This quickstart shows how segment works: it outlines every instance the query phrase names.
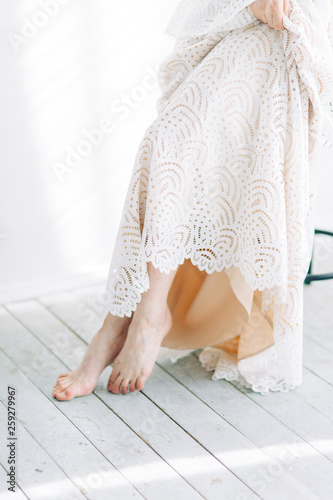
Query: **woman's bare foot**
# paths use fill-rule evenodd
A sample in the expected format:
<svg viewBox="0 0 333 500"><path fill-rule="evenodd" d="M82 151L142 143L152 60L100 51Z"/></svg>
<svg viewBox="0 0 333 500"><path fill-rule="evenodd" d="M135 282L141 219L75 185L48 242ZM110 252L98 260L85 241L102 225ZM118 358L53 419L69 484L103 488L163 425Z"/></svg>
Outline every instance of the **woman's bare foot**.
<svg viewBox="0 0 333 500"><path fill-rule="evenodd" d="M106 366L110 365L121 350L125 341L129 325L132 319L126 316L122 318L114 316L109 313L106 317L102 327L94 336L79 367L73 371L59 376L53 391L53 396L59 400L63 401L70 400L78 396L82 396L90 394L94 389L100 375Z"/></svg>
<svg viewBox="0 0 333 500"><path fill-rule="evenodd" d="M137 390L141 390L152 371L160 349L163 339L171 328L172 324L172 315L166 303L158 312L150 303L150 308L139 303L138 307L133 316L123 348L115 359L113 365L113 369L108 382L108 391L118 394L120 390L124 394L128 392L128 384L130 392Z"/></svg>

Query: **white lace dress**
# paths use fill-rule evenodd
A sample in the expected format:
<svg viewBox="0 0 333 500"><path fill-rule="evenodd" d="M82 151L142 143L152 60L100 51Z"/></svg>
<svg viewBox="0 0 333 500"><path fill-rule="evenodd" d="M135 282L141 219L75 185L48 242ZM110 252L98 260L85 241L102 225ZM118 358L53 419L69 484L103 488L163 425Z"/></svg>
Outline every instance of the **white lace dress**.
<svg viewBox="0 0 333 500"><path fill-rule="evenodd" d="M175 348L162 347L163 354L174 361L201 346L199 359L205 369L214 371L212 379L234 380L257 392L266 393L270 390L288 391L302 383L303 284L312 251L317 178L323 153L333 146L333 113L332 0L292 2L289 19L284 15L284 31L276 31L255 18L248 7L250 0L214 1L214 22L201 23L202 31L192 32L189 23L177 29L177 14L173 23L176 40L174 51L161 65L159 73L162 95L158 102L158 116L146 131L138 150L129 185L114 249L107 286L107 310L118 316L131 315L149 285L147 261L166 274L187 262L201 272L197 288L203 313L197 320L204 317L204 277L228 275L233 297L240 305L238 327L221 327L221 336L210 339L208 323L203 322L196 341L170 342ZM179 321L184 323L191 304L196 297L190 297ZM213 297L219 296L228 285L216 282ZM192 285L182 289L182 295L191 295ZM258 318L269 324L265 334ZM229 347L237 338L239 342L234 350ZM259 299L255 310L254 292ZM225 318L231 309L225 305ZM186 323L196 330L194 321Z"/></svg>

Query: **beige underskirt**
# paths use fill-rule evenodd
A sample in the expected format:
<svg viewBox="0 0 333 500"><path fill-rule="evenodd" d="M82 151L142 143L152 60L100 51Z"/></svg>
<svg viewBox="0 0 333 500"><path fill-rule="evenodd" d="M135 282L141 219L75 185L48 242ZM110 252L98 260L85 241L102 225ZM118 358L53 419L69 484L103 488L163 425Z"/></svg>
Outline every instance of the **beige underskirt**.
<svg viewBox="0 0 333 500"><path fill-rule="evenodd" d="M262 293L258 290L253 291L237 267L232 267L226 270L209 274L205 271L201 271L190 259L185 259L184 263L179 266L168 295L168 302L173 318L173 325L163 341L162 346L172 349L193 350L208 347L220 348L230 353L236 354L238 360L254 355L266 349L274 344L273 325L273 308L262 314L261 310Z"/></svg>

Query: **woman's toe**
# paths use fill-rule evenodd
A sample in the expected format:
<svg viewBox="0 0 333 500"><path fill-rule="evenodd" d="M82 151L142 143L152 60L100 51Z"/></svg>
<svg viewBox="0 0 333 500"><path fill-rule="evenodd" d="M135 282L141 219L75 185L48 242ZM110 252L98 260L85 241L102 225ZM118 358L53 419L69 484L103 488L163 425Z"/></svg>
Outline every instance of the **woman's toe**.
<svg viewBox="0 0 333 500"><path fill-rule="evenodd" d="M119 374L117 372L117 374L113 372L112 373L109 378L108 382L107 387L109 391L112 391L114 384Z"/></svg>
<svg viewBox="0 0 333 500"><path fill-rule="evenodd" d="M69 384L67 380L68 379L64 379L60 381L57 385L58 389L61 391L62 391L67 388Z"/></svg>
<svg viewBox="0 0 333 500"><path fill-rule="evenodd" d="M129 391L128 390L129 379L124 379L121 384L121 391L124 395L125 394Z"/></svg>
<svg viewBox="0 0 333 500"><path fill-rule="evenodd" d="M120 373L120 366L118 366L118 363L114 363L113 365L113 369L109 378L108 383L108 390L111 391L112 389L112 387L115 383Z"/></svg>
<svg viewBox="0 0 333 500"><path fill-rule="evenodd" d="M74 398L75 397L73 389L74 388L68 387L62 390L58 390L55 397L59 400L62 401L66 401Z"/></svg>
<svg viewBox="0 0 333 500"><path fill-rule="evenodd" d="M144 386L145 380L146 380L144 376L140 376L140 378L139 376L136 382L136 389L138 390L142 390Z"/></svg>
<svg viewBox="0 0 333 500"><path fill-rule="evenodd" d="M119 392L121 383L123 379L123 377L120 373L112 385L111 390L112 393L118 394Z"/></svg>
<svg viewBox="0 0 333 500"><path fill-rule="evenodd" d="M130 392L134 392L136 389L136 384L134 379L134 381L132 380L130 381L129 390Z"/></svg>

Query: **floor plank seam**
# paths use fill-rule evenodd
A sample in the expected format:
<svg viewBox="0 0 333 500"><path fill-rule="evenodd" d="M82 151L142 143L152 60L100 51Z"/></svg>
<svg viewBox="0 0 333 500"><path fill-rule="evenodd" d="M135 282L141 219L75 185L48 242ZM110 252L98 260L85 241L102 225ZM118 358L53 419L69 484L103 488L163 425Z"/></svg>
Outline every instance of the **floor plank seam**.
<svg viewBox="0 0 333 500"><path fill-rule="evenodd" d="M315 450L328 460L333 463L333 459L332 459L326 455L323 454L322 451L315 447L314 447L312 443L308 441L294 430L289 427L282 421L277 417L270 412L270 411L263 407L258 403L250 397L249 397L247 393L243 392L242 389L235 386L238 389L245 394L246 398L247 397L265 411L272 417L276 419L279 423L283 425L289 429L289 431L293 432L299 439L308 444ZM318 411L317 409L316 407L316 411ZM232 385L234 385L233 382Z"/></svg>
<svg viewBox="0 0 333 500"><path fill-rule="evenodd" d="M45 392L37 386L35 382L18 367L19 372L29 380L39 391L43 396L47 398L68 421L84 436L97 451L101 455L108 461L110 465L116 469L128 483L132 485L138 492L141 496L140 492L122 473L97 447L75 424ZM166 461L140 434L130 427L130 425L121 417L97 394L93 390L92 394L96 397L111 411L130 429L130 431L137 435L155 454L159 456L161 460L165 463L195 491L201 496L203 495L197 491L195 487ZM21 326L27 330L40 344L47 348L50 353L63 365L69 370L68 366L53 353L45 344L41 342L39 338L32 334L32 332L20 321ZM16 366L15 361L5 352L0 347L0 351ZM10 315L16 320L18 319L14 316ZM30 433L23 424L22 424L26 430ZM57 462L54 460L55 464Z"/></svg>
<svg viewBox="0 0 333 500"><path fill-rule="evenodd" d="M196 489L167 462L152 446L143 439L143 437L130 427L131 426L111 408L107 403L103 401L100 396L93 391L92 394L105 404L106 407L110 410L134 433L147 445L169 466L186 482L199 494ZM41 341L41 339L34 334L29 327L12 313L5 308L8 313L26 330L58 360L67 370L71 371L67 364L54 353L46 344ZM46 394L27 376L27 377L38 389L71 423L84 435L75 425L67 415L63 413L60 409L50 397ZM5 353L4 354L15 364L13 360ZM100 452L93 443L90 443L98 450L96 451ZM80 338L81 341L87 344L84 340ZM85 436L88 441L91 442L88 437ZM173 420L168 414L167 416L172 420ZM63 325L67 328L67 324ZM70 329L72 333L76 333L74 332ZM191 436L192 440L194 438ZM112 463L108 460L112 464Z"/></svg>
<svg viewBox="0 0 333 500"><path fill-rule="evenodd" d="M13 313L5 307L4 307L7 313L9 314L26 330L44 347L61 363L63 364L65 368L69 371L72 371L60 357L51 349L50 349L48 345L41 341L41 339L37 336L35 334L24 322ZM88 342L81 338L73 331L65 325L63 325L67 328L78 337L80 341L84 342L84 343L87 347L88 343Z"/></svg>
<svg viewBox="0 0 333 500"><path fill-rule="evenodd" d="M83 496L89 500L89 499L83 492L79 490L77 486L73 481L69 475L62 469L61 464L58 463L40 444L35 437L26 427L23 422L16 417L15 416L15 420L21 424L25 430L38 446L42 448L44 453L49 457L50 461L54 463L61 469L63 473L72 484L74 488L78 490ZM6 407L6 405L0 399L0 404L1 404ZM10 359L4 352L3 354ZM40 390L35 384L34 383L35 387L36 387ZM27 377L30 381L31 382L30 378L28 377ZM3 464L1 464L3 467L4 468ZM1 352L3 352L2 350L1 348ZM25 374L22 375L26 376ZM20 489L22 489L21 486Z"/></svg>
<svg viewBox="0 0 333 500"><path fill-rule="evenodd" d="M332 355L333 355L333 351L328 347L327 346L322 344L321 342L316 339L314 339L310 336L306 334L304 334L304 337L310 342L314 344L322 349L323 349Z"/></svg>
<svg viewBox="0 0 333 500"><path fill-rule="evenodd" d="M105 402L103 398L97 394L94 393L99 400L111 411L135 434L157 455L171 468L173 469L175 473L179 476L193 489L203 498L205 498L194 486L190 484L188 480L179 473L173 466L168 463L166 459L165 460L161 454L148 442L135 430L119 415L117 413L114 409L111 408L107 402ZM151 401L143 392L144 391L139 391L145 396ZM169 420L174 420L168 415L167 416L171 419ZM195 440L191 435L190 437Z"/></svg>
<svg viewBox="0 0 333 500"><path fill-rule="evenodd" d="M143 388L141 392L157 407L173 421L179 427L195 441L207 452L215 459L219 462L232 474L247 487L257 495L257 493L247 484L234 472L228 467L206 447L203 443L193 436L178 422L171 416L145 393ZM225 419L223 417L189 389L185 386L171 374L165 370L163 366L162 366L157 363L159 367L169 375L178 383L194 396L202 403L206 406L212 411L226 422L244 437L247 439L249 439L245 436L236 428ZM252 441L251 444L258 449L261 449L255 445Z"/></svg>
<svg viewBox="0 0 333 500"><path fill-rule="evenodd" d="M111 466L115 468L128 483L141 494L137 489L122 473L97 447L76 425L60 408L43 390L37 386L35 382L18 367L17 366L18 371L25 377L26 377L33 386L45 397L51 402L54 406L70 423L80 433L97 451L100 455L104 457ZM15 361L5 352L0 347L0 351L16 366ZM30 435L37 443L39 445L38 441L34 437L20 420L19 421ZM48 452L43 448L45 452L61 469L61 466L50 456ZM96 397L100 399L95 393L91 393ZM127 424L126 425L130 428L132 432L136 432L127 425ZM109 407L107 408L112 411L114 411ZM114 412L118 418L121 418ZM73 483L75 487L77 486Z"/></svg>
<svg viewBox="0 0 333 500"><path fill-rule="evenodd" d="M247 397L251 402L255 404L269 415L281 425L296 437L299 438L302 443L308 444L315 450L327 459L333 462L332 460L315 447L303 437L297 434L294 430L289 427L275 416L250 397L248 397L247 393L242 391L241 388L229 381L225 381L229 384L242 394ZM182 385L186 389L190 392L209 408L213 411L221 418L226 422L244 437L250 441L256 448L261 449L254 443L241 431L225 418L217 411L204 401L198 396L190 389L183 384L170 373L162 365L161 368L165 371ZM306 402L310 406L327 418L330 418L315 407ZM193 354L195 357L197 356ZM268 457L270 456L266 454Z"/></svg>
<svg viewBox="0 0 333 500"><path fill-rule="evenodd" d="M311 373L312 373L312 375L316 377L331 387L333 387L333 383L324 378L317 373L315 372L310 368L304 364L303 367L305 369Z"/></svg>
<svg viewBox="0 0 333 500"><path fill-rule="evenodd" d="M81 340L88 346L88 342L65 320L60 317L53 309L43 303L41 299L37 298L36 301L38 303L49 313L55 318L62 323L63 327L64 326L73 333L74 333L77 338Z"/></svg>
<svg viewBox="0 0 333 500"><path fill-rule="evenodd" d="M320 375L312 370L311 368L305 365L303 365L304 368L310 372L319 379L327 384L331 387L333 387L333 383L328 380L324 378Z"/></svg>

